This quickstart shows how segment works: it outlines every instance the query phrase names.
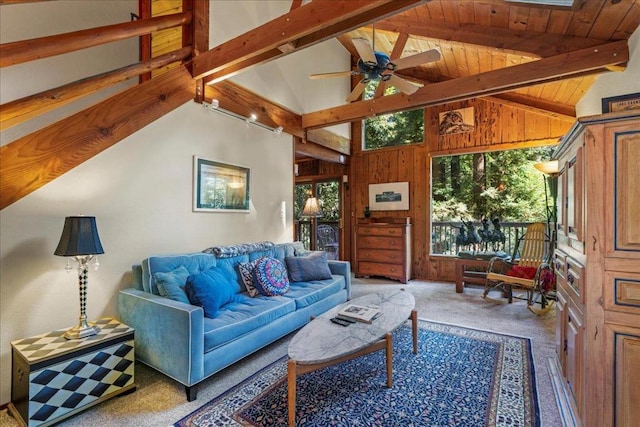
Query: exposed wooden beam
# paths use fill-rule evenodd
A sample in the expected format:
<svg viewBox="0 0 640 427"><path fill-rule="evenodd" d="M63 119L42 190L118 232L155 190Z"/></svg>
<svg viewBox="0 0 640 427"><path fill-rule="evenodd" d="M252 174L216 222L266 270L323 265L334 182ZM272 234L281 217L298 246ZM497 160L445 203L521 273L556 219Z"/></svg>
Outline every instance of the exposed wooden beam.
<svg viewBox="0 0 640 427"><path fill-rule="evenodd" d="M351 141L349 138L336 134L325 129L312 129L307 132L306 139L307 141L312 142L325 147L343 154L350 155L351 153Z"/></svg>
<svg viewBox="0 0 640 427"><path fill-rule="evenodd" d="M256 94L241 86L227 80L210 86L205 86L204 98L209 102L213 99L217 99L220 107L227 110L245 117L255 114L258 122L271 127L282 126L284 132L314 144L325 147L340 154L350 154L350 140L326 130L315 130L305 133L301 126L301 116L283 107Z"/></svg>
<svg viewBox="0 0 640 427"><path fill-rule="evenodd" d="M519 65L503 68L475 75L467 76L426 86L420 89L413 95L398 94L370 100L356 102L303 115L302 124L305 129L328 126L362 119L366 117L409 109L443 104L449 102L496 94L510 91L523 87L579 76L591 72L600 72L603 67L628 61L629 53L626 39L590 48L538 60Z"/></svg>
<svg viewBox="0 0 640 427"><path fill-rule="evenodd" d="M257 121L271 127L283 126L284 132L299 137L304 137L304 133L301 126L301 116L252 92L245 88L229 81L223 81L213 85L209 85L205 86L204 98L209 101L213 99L217 99L220 107L224 109L246 117L254 113L257 117Z"/></svg>
<svg viewBox="0 0 640 427"><path fill-rule="evenodd" d="M403 15L389 18L376 24L376 30L399 32L406 32L417 36L493 48L519 55L542 58L549 57L602 44L603 40L569 36L549 33L540 33L497 27L489 27L471 24L445 25L430 22L426 23Z"/></svg>
<svg viewBox="0 0 640 427"><path fill-rule="evenodd" d="M194 94L194 85L190 74L184 66L179 66L160 76L136 86L45 128L0 147L0 174L3 178L0 182L0 210L4 208L58 177L193 98Z"/></svg>
<svg viewBox="0 0 640 427"><path fill-rule="evenodd" d="M312 143L301 143L297 141L295 143L295 155L306 156L334 163L346 164L348 158L343 154L319 145Z"/></svg>
<svg viewBox="0 0 640 427"><path fill-rule="evenodd" d="M0 45L0 67L4 67L66 53L142 35L168 28L184 25L190 22L192 17L191 12L156 17L146 20L140 20L107 26L33 39L7 43Z"/></svg>
<svg viewBox="0 0 640 427"><path fill-rule="evenodd" d="M194 78L202 78L213 73L219 73L216 82L222 78L220 72L240 64L245 68L253 63L253 58L259 58L262 63L268 58L274 59L286 53L277 48L290 42L296 42L296 50L300 48L300 39L309 35L314 44L363 25L371 10L387 10L386 15L399 12L426 2L425 0L315 0L309 3L218 46L195 58L193 64ZM379 15L372 19L380 19ZM311 46L307 43L304 47Z"/></svg>
<svg viewBox="0 0 640 427"><path fill-rule="evenodd" d="M142 75L171 63L182 60L190 56L192 48L186 47L144 62L130 65L119 69L94 76L23 98L0 105L0 130L4 130L78 99L96 92L104 88L126 80L132 77Z"/></svg>
<svg viewBox="0 0 640 427"><path fill-rule="evenodd" d="M494 100L499 103L513 106L520 109L526 110L549 117L572 121L575 121L576 117L575 107L571 105L566 105L555 102L516 93L503 93L488 97L482 99Z"/></svg>

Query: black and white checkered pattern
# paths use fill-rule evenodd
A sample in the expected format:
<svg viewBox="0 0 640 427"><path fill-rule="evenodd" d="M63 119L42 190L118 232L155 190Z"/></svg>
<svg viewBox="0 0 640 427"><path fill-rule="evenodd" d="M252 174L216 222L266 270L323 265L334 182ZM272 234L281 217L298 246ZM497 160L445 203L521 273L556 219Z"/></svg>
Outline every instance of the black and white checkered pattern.
<svg viewBox="0 0 640 427"><path fill-rule="evenodd" d="M27 425L35 426L55 420L70 412L104 399L125 388L134 388L134 367L135 355L133 335L133 329L113 319L101 319L95 323L102 329L99 334L82 339L68 340L63 337L65 329L13 342L14 351L18 351L34 369L29 374L28 397L29 401Z"/></svg>

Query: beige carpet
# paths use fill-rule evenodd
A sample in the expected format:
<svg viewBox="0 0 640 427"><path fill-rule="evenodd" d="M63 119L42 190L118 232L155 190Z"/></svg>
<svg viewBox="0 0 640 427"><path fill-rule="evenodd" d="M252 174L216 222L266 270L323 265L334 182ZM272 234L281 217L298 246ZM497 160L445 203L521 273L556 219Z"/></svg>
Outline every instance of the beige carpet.
<svg viewBox="0 0 640 427"><path fill-rule="evenodd" d="M531 338L541 416L543 426L562 426L549 374L547 360L555 355L554 345L555 315L554 309L542 316L537 316L527 310L525 301L515 299L513 304L508 304L500 298L499 292L489 294L495 301L487 301L482 298L482 290L478 287L465 288L464 294L456 294L453 283L440 283L413 281L405 285L386 280L368 279L354 279L352 298L365 294L373 289L397 287L405 288L414 294L419 317L423 319ZM108 426L169 426L269 363L285 355L290 335L217 374L200 384L197 401L187 403L183 386L142 364L136 364L136 381L138 388L134 393L112 399L85 411L59 424L59 426L103 427ZM0 415L0 426L18 426L4 411Z"/></svg>

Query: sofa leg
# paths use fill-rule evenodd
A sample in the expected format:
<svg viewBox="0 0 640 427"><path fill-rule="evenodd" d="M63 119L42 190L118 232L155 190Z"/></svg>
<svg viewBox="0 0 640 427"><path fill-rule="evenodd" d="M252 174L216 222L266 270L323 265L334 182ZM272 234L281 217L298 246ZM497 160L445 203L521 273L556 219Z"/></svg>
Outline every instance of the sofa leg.
<svg viewBox="0 0 640 427"><path fill-rule="evenodd" d="M189 402L191 402L197 399L197 385L192 385L194 386L185 386L186 395L188 403Z"/></svg>

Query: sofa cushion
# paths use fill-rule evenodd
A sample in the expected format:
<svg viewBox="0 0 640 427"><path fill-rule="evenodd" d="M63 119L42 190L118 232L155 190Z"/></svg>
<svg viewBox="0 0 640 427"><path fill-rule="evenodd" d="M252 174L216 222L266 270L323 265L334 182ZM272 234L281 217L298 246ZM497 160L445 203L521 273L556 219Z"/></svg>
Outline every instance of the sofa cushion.
<svg viewBox="0 0 640 427"><path fill-rule="evenodd" d="M204 319L204 349L205 353L217 347L240 337L261 327L265 326L287 314L295 311L296 306L293 300L282 297L270 297L260 296L252 298L245 294L239 294L234 297L234 301L224 306L219 310L216 319Z"/></svg>
<svg viewBox="0 0 640 427"><path fill-rule="evenodd" d="M189 304L190 302L187 296L185 289L187 279L190 274L188 270L183 266L181 266L169 272L158 272L154 274L154 279L160 295L171 299Z"/></svg>
<svg viewBox="0 0 640 427"><path fill-rule="evenodd" d="M142 261L143 277L143 287L145 291L158 295L160 295L154 278L154 274L158 272L170 272L183 265L190 274L198 273L216 266L216 259L212 254L195 253L193 254L172 255L152 256Z"/></svg>
<svg viewBox="0 0 640 427"><path fill-rule="evenodd" d="M345 288L345 283L344 276L338 275L333 275L330 279L301 282L291 282L289 291L282 297L294 300L296 305L296 309L300 309L309 306L334 294Z"/></svg>
<svg viewBox="0 0 640 427"><path fill-rule="evenodd" d="M187 278L186 287L186 292L191 304L203 307L205 317L214 318L217 314L220 307L232 301L237 292L237 283L233 282L225 267L215 267L199 273L191 275Z"/></svg>
<svg viewBox="0 0 640 427"><path fill-rule="evenodd" d="M282 262L284 262L286 251L284 247L275 245L277 246L266 249L255 251L248 254L250 261L254 261L259 259L265 257L275 258Z"/></svg>
<svg viewBox="0 0 640 427"><path fill-rule="evenodd" d="M256 288L262 295L269 296L276 296L285 294L289 289L289 283L287 271L283 263L274 258L265 257L258 260L253 271L253 282Z"/></svg>
<svg viewBox="0 0 640 427"><path fill-rule="evenodd" d="M259 293L254 284L253 279L253 274L255 266L260 259L256 259L248 262L242 262L237 265L239 274L249 296L254 297L259 294Z"/></svg>
<svg viewBox="0 0 640 427"><path fill-rule="evenodd" d="M314 252L306 256L288 257L285 259L290 280L293 282L297 282L328 279L331 278L331 272L328 263L326 252Z"/></svg>

